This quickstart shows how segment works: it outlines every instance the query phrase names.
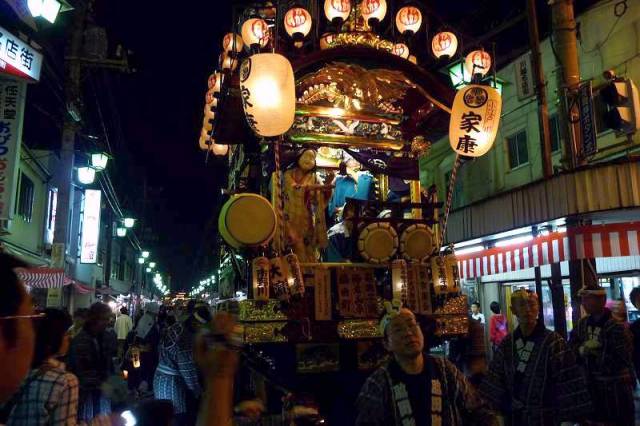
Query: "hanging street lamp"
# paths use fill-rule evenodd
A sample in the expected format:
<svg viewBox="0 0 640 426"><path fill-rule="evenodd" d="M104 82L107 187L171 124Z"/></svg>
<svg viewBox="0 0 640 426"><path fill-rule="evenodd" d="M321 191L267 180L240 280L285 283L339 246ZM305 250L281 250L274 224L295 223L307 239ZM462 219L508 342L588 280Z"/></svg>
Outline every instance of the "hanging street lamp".
<svg viewBox="0 0 640 426"><path fill-rule="evenodd" d="M94 168L87 166L81 167L77 169L78 180L81 184L86 185L92 184L95 181L96 171Z"/></svg>

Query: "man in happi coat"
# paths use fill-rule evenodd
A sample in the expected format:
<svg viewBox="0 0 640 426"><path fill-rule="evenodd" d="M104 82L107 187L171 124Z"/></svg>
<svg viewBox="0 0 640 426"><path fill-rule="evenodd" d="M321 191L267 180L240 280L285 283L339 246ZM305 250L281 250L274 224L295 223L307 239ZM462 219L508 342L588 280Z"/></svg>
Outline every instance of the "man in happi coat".
<svg viewBox="0 0 640 426"><path fill-rule="evenodd" d="M594 402L594 414L588 419L594 424L623 426L634 425L634 408L633 391L635 384L632 356L633 350L632 335L625 325L613 319L611 311L605 307L606 301L605 289L599 288L583 288L579 294L587 316L581 318L571 334L569 343L576 355L579 363L584 369L587 375L588 387Z"/></svg>
<svg viewBox="0 0 640 426"><path fill-rule="evenodd" d="M406 309L392 310L383 319L380 326L383 333L385 348L393 354L392 359L373 373L364 384L357 400L357 413L356 425L405 426L450 426L473 425L492 426L497 425L497 418L478 397L475 391L460 371L448 360L431 356L423 352L424 346L424 337L413 313Z"/></svg>
<svg viewBox="0 0 640 426"><path fill-rule="evenodd" d="M558 334L547 329L539 318L539 303L537 294L528 290L516 290L511 297L511 308L520 325L502 341L495 354L486 377L480 387L480 394L504 415L506 425L520 426L533 425L539 426L557 425L565 421L579 421L589 414L592 407L584 376L575 362L575 358L564 339Z"/></svg>

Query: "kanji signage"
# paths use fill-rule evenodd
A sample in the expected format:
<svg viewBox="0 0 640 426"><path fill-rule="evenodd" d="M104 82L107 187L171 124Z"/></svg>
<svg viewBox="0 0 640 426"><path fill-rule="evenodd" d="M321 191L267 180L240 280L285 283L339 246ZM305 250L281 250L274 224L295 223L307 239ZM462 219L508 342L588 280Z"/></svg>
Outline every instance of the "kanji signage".
<svg viewBox="0 0 640 426"><path fill-rule="evenodd" d="M499 92L490 86L469 85L459 90L456 95L452 109L449 131L450 144L454 151L463 156L476 157L484 155L492 146L498 130L502 104Z"/></svg>
<svg viewBox="0 0 640 426"><path fill-rule="evenodd" d="M0 78L0 219L6 220L12 218L13 212L13 203L16 186L19 161L22 120L24 109L24 101L26 93L26 83L17 80Z"/></svg>
<svg viewBox="0 0 640 426"><path fill-rule="evenodd" d="M43 57L41 53L0 26L0 71L22 78L32 81L39 81Z"/></svg>
<svg viewBox="0 0 640 426"><path fill-rule="evenodd" d="M80 263L97 263L98 247L100 228L101 198L101 191L88 189L85 190L84 207L82 229Z"/></svg>
<svg viewBox="0 0 640 426"><path fill-rule="evenodd" d="M591 156L596 154L598 150L597 143L597 137L595 125L595 112L592 91L592 81L587 81L580 84L577 95L580 114L580 126L582 134L582 147L581 156L586 157Z"/></svg>

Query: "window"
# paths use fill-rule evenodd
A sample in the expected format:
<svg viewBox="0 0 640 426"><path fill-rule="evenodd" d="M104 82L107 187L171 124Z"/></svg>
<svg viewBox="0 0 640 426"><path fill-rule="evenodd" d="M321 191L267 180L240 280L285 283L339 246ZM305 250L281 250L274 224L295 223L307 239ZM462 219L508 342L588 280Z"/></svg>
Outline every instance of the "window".
<svg viewBox="0 0 640 426"><path fill-rule="evenodd" d="M549 119L549 126L551 142L551 151L554 152L560 151L562 147L561 140L562 142L562 136L560 126L560 122L558 114L553 114Z"/></svg>
<svg viewBox="0 0 640 426"><path fill-rule="evenodd" d="M21 172L19 182L19 189L16 207L16 214L22 218L25 222L31 222L32 218L34 197L34 182L27 176Z"/></svg>
<svg viewBox="0 0 640 426"><path fill-rule="evenodd" d="M509 157L509 163L511 170L521 165L528 163L528 156L527 135L525 130L523 130L507 138L508 151Z"/></svg>

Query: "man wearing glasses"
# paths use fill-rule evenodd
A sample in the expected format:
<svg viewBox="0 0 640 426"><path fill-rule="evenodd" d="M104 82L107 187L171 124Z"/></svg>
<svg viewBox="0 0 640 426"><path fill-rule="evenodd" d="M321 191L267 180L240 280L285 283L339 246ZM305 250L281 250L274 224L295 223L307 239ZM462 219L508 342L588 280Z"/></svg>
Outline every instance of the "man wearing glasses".
<svg viewBox="0 0 640 426"><path fill-rule="evenodd" d="M32 306L31 299L15 272L15 268L23 268L27 265L4 253L0 253L0 378L0 403L6 402L17 389L30 368L34 350L34 332L31 318L35 317Z"/></svg>

